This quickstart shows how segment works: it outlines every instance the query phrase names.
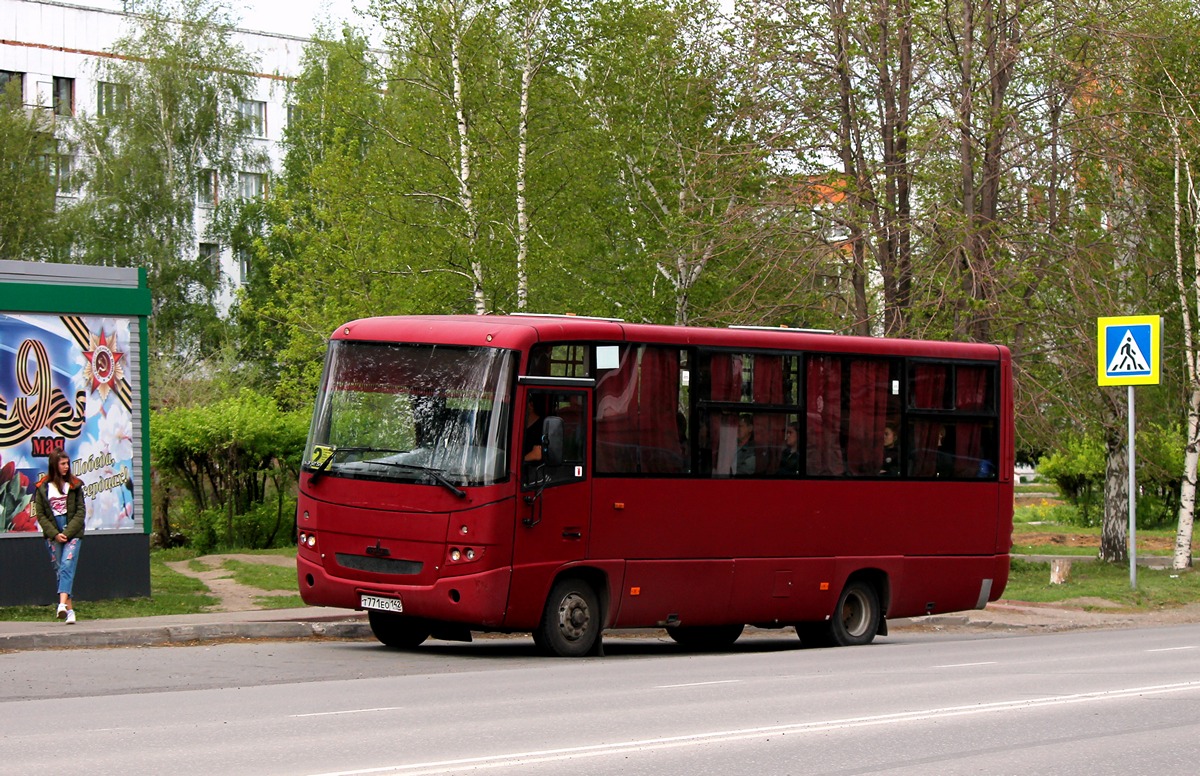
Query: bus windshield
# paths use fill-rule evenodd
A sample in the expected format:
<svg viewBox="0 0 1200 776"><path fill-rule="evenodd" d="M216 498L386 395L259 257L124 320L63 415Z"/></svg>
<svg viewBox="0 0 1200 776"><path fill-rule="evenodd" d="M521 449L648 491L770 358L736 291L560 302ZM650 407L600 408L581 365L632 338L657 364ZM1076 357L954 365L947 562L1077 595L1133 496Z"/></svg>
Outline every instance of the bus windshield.
<svg viewBox="0 0 1200 776"><path fill-rule="evenodd" d="M315 475L377 480L405 481L444 486L457 492L457 486L490 484L506 478L510 393L516 360L514 352L501 349L363 342L332 341L304 457L304 468Z"/></svg>

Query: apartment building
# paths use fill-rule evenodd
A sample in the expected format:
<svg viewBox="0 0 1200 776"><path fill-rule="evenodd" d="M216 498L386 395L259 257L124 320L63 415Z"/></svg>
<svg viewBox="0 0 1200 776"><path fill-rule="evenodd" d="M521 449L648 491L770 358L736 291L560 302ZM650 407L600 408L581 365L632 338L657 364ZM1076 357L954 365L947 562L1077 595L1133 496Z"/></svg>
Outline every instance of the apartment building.
<svg viewBox="0 0 1200 776"><path fill-rule="evenodd" d="M56 135L69 139L76 116L101 114L114 108L122 97L115 85L99 79L97 65L115 56L109 52L117 38L130 32L136 17L120 11L98 9L49 0L0 0L0 89L16 80L26 108L46 111L53 119ZM270 161L265 168L240 171L235 191L220 191L214 178L211 186L203 186L198 198L196 259L217 262L224 279L220 303L226 309L246 275L246 262L226 246L204 241L203 234L215 206L222 198L262 196L269 186L272 172L281 168L283 135L287 118L287 81L299 72L302 50L308 39L266 32L238 29L234 39L258 61L253 98L242 103L240 110L251 118L255 142ZM48 169L58 183L60 203L78 196L70 174L79 161L65 155L50 161Z"/></svg>

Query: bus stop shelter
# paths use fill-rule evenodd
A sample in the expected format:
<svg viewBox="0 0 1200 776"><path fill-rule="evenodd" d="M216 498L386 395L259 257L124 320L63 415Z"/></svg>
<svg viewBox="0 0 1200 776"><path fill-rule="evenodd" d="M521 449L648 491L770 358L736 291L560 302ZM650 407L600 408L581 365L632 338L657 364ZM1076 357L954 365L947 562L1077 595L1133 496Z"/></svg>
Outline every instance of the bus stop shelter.
<svg viewBox="0 0 1200 776"><path fill-rule="evenodd" d="M52 450L63 449L71 457L73 474L82 480L87 509L86 530L73 596L80 601L149 595L150 472L148 378L146 345L151 299L144 270L0 260L0 605L48 604L58 600L46 546L32 509L33 493Z"/></svg>

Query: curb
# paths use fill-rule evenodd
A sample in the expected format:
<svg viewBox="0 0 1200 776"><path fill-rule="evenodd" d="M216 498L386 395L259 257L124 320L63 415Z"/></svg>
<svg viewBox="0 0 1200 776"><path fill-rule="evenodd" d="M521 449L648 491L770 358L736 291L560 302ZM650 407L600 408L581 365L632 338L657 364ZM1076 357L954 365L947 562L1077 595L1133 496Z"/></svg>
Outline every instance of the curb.
<svg viewBox="0 0 1200 776"><path fill-rule="evenodd" d="M355 640L373 638L369 625L360 621L329 622L317 621L310 622L281 621L275 622L188 624L97 630L65 630L61 632L0 635L0 651L16 651L51 648L105 647L134 647L192 643L200 641L219 641L269 639L273 640L315 638Z"/></svg>

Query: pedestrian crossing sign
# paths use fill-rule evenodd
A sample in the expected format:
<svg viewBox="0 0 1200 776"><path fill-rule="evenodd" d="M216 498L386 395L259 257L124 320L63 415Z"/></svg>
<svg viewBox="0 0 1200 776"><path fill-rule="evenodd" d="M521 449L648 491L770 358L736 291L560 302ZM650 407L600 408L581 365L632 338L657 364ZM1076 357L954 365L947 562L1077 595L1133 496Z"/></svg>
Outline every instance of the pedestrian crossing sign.
<svg viewBox="0 0 1200 776"><path fill-rule="evenodd" d="M1098 384L1102 386L1125 385L1154 385L1160 383L1161 325L1161 316L1129 316L1125 317L1103 317L1098 319Z"/></svg>

